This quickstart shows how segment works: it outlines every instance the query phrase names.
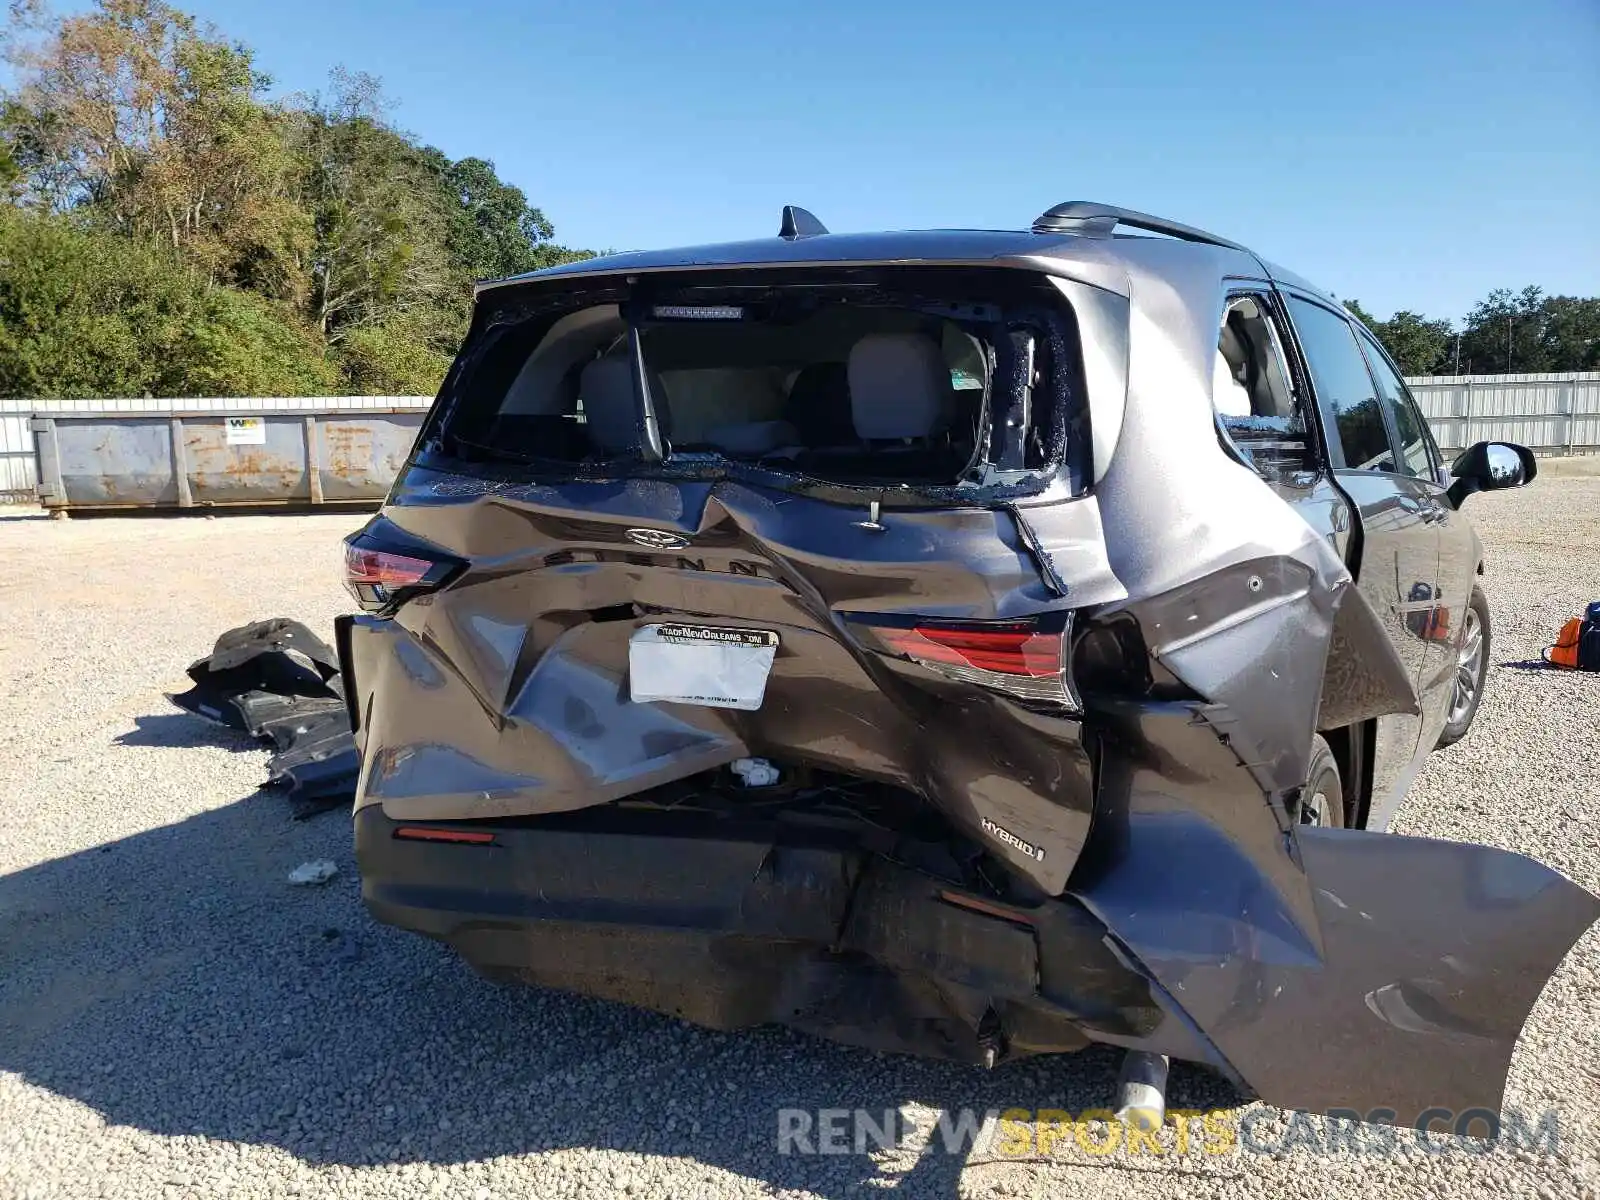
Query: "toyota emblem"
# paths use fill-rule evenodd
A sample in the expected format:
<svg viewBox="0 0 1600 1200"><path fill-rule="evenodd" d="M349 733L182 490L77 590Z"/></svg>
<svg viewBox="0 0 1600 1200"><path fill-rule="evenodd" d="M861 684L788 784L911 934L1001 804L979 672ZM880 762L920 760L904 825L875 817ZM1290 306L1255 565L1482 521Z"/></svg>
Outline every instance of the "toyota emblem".
<svg viewBox="0 0 1600 1200"><path fill-rule="evenodd" d="M668 550L684 548L689 545L689 539L676 533L663 530L644 528L634 528L626 530L625 537L634 543L654 550Z"/></svg>

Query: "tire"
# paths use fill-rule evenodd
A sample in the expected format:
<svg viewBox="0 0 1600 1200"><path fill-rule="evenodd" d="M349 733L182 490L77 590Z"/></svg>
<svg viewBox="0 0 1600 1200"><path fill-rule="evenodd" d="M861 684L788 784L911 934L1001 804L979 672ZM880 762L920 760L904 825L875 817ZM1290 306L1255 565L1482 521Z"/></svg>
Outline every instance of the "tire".
<svg viewBox="0 0 1600 1200"><path fill-rule="evenodd" d="M1446 723L1434 748L1446 747L1460 740L1469 731L1481 701L1487 677L1491 645L1491 627L1488 603L1484 592L1475 585L1465 614L1462 644L1457 653L1457 669Z"/></svg>
<svg viewBox="0 0 1600 1200"><path fill-rule="evenodd" d="M1316 827L1344 828L1346 823L1346 800L1338 763L1327 741L1320 735L1314 735L1306 783L1292 814L1300 825Z"/></svg>

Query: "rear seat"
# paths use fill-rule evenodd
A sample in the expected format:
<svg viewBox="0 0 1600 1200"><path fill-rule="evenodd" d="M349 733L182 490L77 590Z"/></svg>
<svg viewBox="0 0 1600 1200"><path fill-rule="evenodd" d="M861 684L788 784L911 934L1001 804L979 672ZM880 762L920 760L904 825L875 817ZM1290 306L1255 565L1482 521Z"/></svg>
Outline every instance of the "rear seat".
<svg viewBox="0 0 1600 1200"><path fill-rule="evenodd" d="M812 363L799 372L790 387L782 419L726 424L702 430L698 442L741 456L793 455L801 470L824 472L832 465L848 473L887 479L953 477L966 465L968 451L951 445L949 434L958 401L942 349L936 339L920 333L866 334L851 347L847 362ZM611 456L638 448L638 432L631 364L626 356L614 355L592 361L583 368L579 387L588 436L597 454ZM658 376L651 379L663 436L671 438L670 400Z"/></svg>
<svg viewBox="0 0 1600 1200"><path fill-rule="evenodd" d="M858 441L852 411L847 364L843 362L819 362L810 364L800 370L791 384L785 410L787 419L797 432L800 444L812 448L847 448Z"/></svg>
<svg viewBox="0 0 1600 1200"><path fill-rule="evenodd" d="M631 360L626 356L614 355L593 360L584 367L580 379L579 393L585 420L585 428L596 453L603 456L611 456L635 450L639 447L638 411L635 399ZM670 438L670 414L665 389L658 377L652 376L651 385L658 425L664 438Z"/></svg>

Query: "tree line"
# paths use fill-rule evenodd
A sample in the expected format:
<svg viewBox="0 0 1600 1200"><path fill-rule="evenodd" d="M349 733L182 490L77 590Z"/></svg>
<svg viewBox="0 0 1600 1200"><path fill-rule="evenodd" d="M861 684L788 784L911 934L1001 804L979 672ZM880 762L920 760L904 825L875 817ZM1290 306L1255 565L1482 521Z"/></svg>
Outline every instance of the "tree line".
<svg viewBox="0 0 1600 1200"><path fill-rule="evenodd" d="M376 78L336 69L323 93L275 99L251 49L160 0L99 0L85 13L52 18L37 0L12 0L0 44L13 81L0 91L0 396L432 394L466 329L472 282L590 256L556 242L550 220L484 158L453 159L395 126ZM1348 301L1408 374L1600 370L1600 300L1548 295L1531 287L1491 292L1460 325L1404 310L1381 322Z"/></svg>
<svg viewBox="0 0 1600 1200"><path fill-rule="evenodd" d="M1600 370L1600 299L1546 295L1540 287L1530 286L1519 292L1498 288L1474 306L1458 329L1449 319L1432 319L1409 310L1401 310L1385 321L1377 320L1354 299L1344 303L1368 326L1407 376L1589 371Z"/></svg>
<svg viewBox="0 0 1600 1200"><path fill-rule="evenodd" d="M432 394L466 329L473 281L590 256L556 243L550 220L484 158L453 159L393 125L378 80L338 69L322 94L273 100L251 50L159 0L102 0L82 15L52 18L33 0L13 0L0 44L14 81L0 93L0 396Z"/></svg>

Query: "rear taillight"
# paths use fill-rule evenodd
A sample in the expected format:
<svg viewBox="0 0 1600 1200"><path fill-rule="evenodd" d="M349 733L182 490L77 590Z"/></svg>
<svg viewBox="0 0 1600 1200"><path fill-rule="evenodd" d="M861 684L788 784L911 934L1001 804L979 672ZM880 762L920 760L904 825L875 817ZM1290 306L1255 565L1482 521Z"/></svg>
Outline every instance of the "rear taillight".
<svg viewBox="0 0 1600 1200"><path fill-rule="evenodd" d="M886 652L909 659L951 678L1023 699L1077 708L1078 702L1067 665L1070 645L1070 614L1059 614L1048 620L957 622L937 620L913 620L903 625L882 623L880 617L861 620Z"/></svg>
<svg viewBox="0 0 1600 1200"><path fill-rule="evenodd" d="M346 546L346 566L347 582L350 586L369 585L393 588L420 584L433 565L430 561L387 552Z"/></svg>
<svg viewBox="0 0 1600 1200"><path fill-rule="evenodd" d="M424 557L415 551L405 552L373 544L363 535L357 535L345 544L345 585L364 611L381 612L392 609L406 600L438 587L457 571L460 565L456 560L442 557Z"/></svg>

